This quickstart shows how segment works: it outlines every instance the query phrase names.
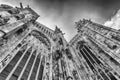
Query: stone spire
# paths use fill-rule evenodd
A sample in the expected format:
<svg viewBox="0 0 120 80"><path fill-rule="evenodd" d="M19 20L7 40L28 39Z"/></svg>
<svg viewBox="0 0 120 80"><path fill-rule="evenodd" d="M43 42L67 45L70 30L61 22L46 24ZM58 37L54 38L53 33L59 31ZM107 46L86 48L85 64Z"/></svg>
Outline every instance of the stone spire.
<svg viewBox="0 0 120 80"><path fill-rule="evenodd" d="M21 2L20 3L20 8L24 9L23 8L23 6Z"/></svg>
<svg viewBox="0 0 120 80"><path fill-rule="evenodd" d="M79 22L75 22L77 30L80 31L78 30L86 24L91 22L90 18L89 20L85 19L81 20L77 21Z"/></svg>

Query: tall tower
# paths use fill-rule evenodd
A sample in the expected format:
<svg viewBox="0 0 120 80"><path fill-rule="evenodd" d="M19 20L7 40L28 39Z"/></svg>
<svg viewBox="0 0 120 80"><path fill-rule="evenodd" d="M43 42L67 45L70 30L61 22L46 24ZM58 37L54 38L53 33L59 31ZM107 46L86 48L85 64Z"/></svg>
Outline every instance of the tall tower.
<svg viewBox="0 0 120 80"><path fill-rule="evenodd" d="M70 76L69 67L67 61L68 57L66 55L66 49L69 50L67 47L67 43L65 39L64 38L62 31L57 27L56 26L55 30L52 30L36 21L36 20L39 16L36 12L32 10L29 6L24 8L22 5L22 3L20 3L20 7L14 7L7 5L4 4L0 5L0 80L68 80L73 78L71 77ZM67 55L69 55L71 53L67 52Z"/></svg>
<svg viewBox="0 0 120 80"><path fill-rule="evenodd" d="M69 44L70 44L71 50L72 50L75 57L76 57L76 61L80 63L78 66L79 66L80 71L82 71L82 73L81 73L84 77L83 76L82 80L119 80L120 78L120 44L120 33L119 31L102 25L95 23L90 20L89 20L84 19L77 22L76 23L76 27L78 31L78 32L75 37L71 40Z"/></svg>
<svg viewBox="0 0 120 80"><path fill-rule="evenodd" d="M55 30L51 30L51 29L36 21L39 16L36 12L29 7L23 7L22 3L20 3L20 7L15 7L15 8L11 6L3 4L0 5L0 80L120 80L120 32L117 30L101 25L85 19L76 22L76 27L78 31L78 33L71 39L69 43L68 44L64 37L64 33L56 26Z"/></svg>

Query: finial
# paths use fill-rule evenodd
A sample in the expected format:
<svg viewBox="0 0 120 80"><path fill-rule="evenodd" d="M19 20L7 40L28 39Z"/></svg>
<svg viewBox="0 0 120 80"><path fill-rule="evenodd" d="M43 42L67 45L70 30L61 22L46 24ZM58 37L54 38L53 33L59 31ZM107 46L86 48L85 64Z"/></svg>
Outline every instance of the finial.
<svg viewBox="0 0 120 80"><path fill-rule="evenodd" d="M20 3L20 8L24 9L23 8L23 6L21 2Z"/></svg>
<svg viewBox="0 0 120 80"><path fill-rule="evenodd" d="M30 8L28 4L27 6L29 8Z"/></svg>
<svg viewBox="0 0 120 80"><path fill-rule="evenodd" d="M55 29L55 33L62 33L62 31L60 30L61 29L56 26Z"/></svg>

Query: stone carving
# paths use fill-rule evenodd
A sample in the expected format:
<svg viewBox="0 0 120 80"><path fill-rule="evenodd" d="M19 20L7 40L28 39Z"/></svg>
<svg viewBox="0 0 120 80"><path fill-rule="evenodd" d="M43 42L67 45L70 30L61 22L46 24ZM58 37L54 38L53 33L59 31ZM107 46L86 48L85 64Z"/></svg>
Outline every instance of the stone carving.
<svg viewBox="0 0 120 80"><path fill-rule="evenodd" d="M82 20L77 21L79 22L75 22L77 30L79 31L81 27L82 28L85 24L90 23L91 23L91 20L84 19Z"/></svg>
<svg viewBox="0 0 120 80"><path fill-rule="evenodd" d="M1 16L0 21L0 26L7 24L7 23L9 20L9 18L2 18Z"/></svg>
<svg viewBox="0 0 120 80"><path fill-rule="evenodd" d="M56 26L55 29L55 34L60 33L62 33L62 31L60 30L61 29Z"/></svg>
<svg viewBox="0 0 120 80"><path fill-rule="evenodd" d="M7 11L7 15L2 15L0 17L0 25L1 27L5 27L8 31L6 31L2 28L0 28L2 33L4 33L0 38L0 79L3 80L25 79L32 80L40 79L41 80L81 80L79 79L86 80L100 80L102 79L107 80L111 79L112 80L119 80L120 78L120 68L119 49L120 45L119 40L119 32L112 29L95 23L90 20L83 19L75 23L78 30L78 33L69 43L64 39L62 31L56 26L55 30L52 30L43 25L38 22L36 22L36 19L40 16L28 6L24 8L21 2L20 4L20 8L17 7L15 8L6 5L2 5L1 4L0 9L5 10L5 14L6 14ZM11 21L11 17L14 21Z"/></svg>
<svg viewBox="0 0 120 80"><path fill-rule="evenodd" d="M9 9L13 8L13 7L5 4L1 4L0 7L2 9Z"/></svg>
<svg viewBox="0 0 120 80"><path fill-rule="evenodd" d="M72 55L69 49L64 50L66 51L66 54L69 59L73 59Z"/></svg>

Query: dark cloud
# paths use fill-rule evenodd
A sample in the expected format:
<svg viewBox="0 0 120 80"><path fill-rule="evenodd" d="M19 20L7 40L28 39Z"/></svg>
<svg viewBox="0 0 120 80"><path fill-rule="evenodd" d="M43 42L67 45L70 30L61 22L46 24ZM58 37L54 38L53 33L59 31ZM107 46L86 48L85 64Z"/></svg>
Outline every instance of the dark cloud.
<svg viewBox="0 0 120 80"><path fill-rule="evenodd" d="M62 29L62 31L66 33L65 37L66 37L68 41L76 34L75 26L74 22L78 21L80 19L85 18L90 19L98 23L103 24L104 22L112 17L119 8L120 10L120 0L6 0L6 2L12 3L14 6L14 3L20 2L20 1L24 3L22 4L30 4L30 5L36 12L42 16L39 19L39 21L43 22L43 24L48 26L49 27L57 25Z"/></svg>
<svg viewBox="0 0 120 80"><path fill-rule="evenodd" d="M88 1L92 1L93 4L103 7L107 7L119 2L120 2L120 0L90 0Z"/></svg>
<svg viewBox="0 0 120 80"><path fill-rule="evenodd" d="M47 3L52 4L56 3L60 4L69 3L89 3L87 4L92 3L94 5L105 7L110 6L112 5L120 2L120 0L35 0L35 2L42 3Z"/></svg>
<svg viewBox="0 0 120 80"><path fill-rule="evenodd" d="M103 24L106 20L110 19L111 15L112 17L114 13L115 13L117 9L120 9L120 0L35 0L36 4L43 8L43 12L46 13L46 17L52 18L51 19L52 21L56 21L57 20L62 23L55 22L56 25L59 25L60 28L67 33L67 37L68 39L66 40L70 40L70 38L71 38L77 33L75 33L76 31L74 27L75 26L74 22L80 20L78 19L86 18L90 19L89 18L98 23ZM71 37L68 37L69 36Z"/></svg>
<svg viewBox="0 0 120 80"><path fill-rule="evenodd" d="M65 12L67 12L64 10L69 9L72 11L76 11L74 10L78 11L77 10L81 11L86 9L87 7L87 11L89 9L90 11L93 7L93 9L96 9L92 11L94 12L96 10L97 12L105 18L109 18L116 10L117 9L119 9L120 7L120 0L35 0L36 4L40 6L40 7L42 6L46 11L50 13L54 13L55 12L55 13L60 16ZM54 12L52 12L51 11L52 8L52 11L54 11Z"/></svg>

